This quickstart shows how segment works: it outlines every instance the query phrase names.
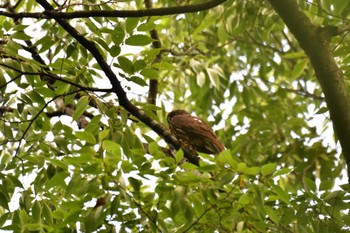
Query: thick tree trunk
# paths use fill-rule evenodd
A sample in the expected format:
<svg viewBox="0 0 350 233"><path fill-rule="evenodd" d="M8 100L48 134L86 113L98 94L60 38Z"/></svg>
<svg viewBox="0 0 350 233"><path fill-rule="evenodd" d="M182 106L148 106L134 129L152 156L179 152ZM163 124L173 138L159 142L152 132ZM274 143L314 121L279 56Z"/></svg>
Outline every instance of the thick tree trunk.
<svg viewBox="0 0 350 233"><path fill-rule="evenodd" d="M330 37L338 32L336 28L322 28L314 25L299 7L296 0L268 0L279 15L284 21L291 32L295 37L308 56L314 69L318 80L322 87L333 124L334 130L341 144L343 154L346 160L348 170L349 182L350 180L350 98L346 88L342 71L340 69L335 62L330 45Z"/></svg>

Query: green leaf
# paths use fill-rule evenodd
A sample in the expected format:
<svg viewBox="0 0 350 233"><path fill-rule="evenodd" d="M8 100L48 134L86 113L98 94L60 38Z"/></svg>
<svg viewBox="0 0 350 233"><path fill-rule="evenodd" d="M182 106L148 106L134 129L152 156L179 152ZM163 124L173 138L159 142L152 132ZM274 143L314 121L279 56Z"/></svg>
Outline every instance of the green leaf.
<svg viewBox="0 0 350 233"><path fill-rule="evenodd" d="M249 107L251 103L251 99L249 90L247 89L249 88L244 88L242 94L243 101L246 107Z"/></svg>
<svg viewBox="0 0 350 233"><path fill-rule="evenodd" d="M159 147L156 141L155 143L152 139L152 141L149 140L148 149L149 153L152 154L156 153L159 149Z"/></svg>
<svg viewBox="0 0 350 233"><path fill-rule="evenodd" d="M86 96L82 96L78 101L76 105L76 108L74 112L72 118L74 119L72 120L77 120L85 111L87 108L89 101L89 96L85 95Z"/></svg>
<svg viewBox="0 0 350 233"><path fill-rule="evenodd" d="M23 223L21 214L19 214L23 211L19 210L18 210L14 211L14 212L12 216L12 223L13 225L17 225L21 227L22 227Z"/></svg>
<svg viewBox="0 0 350 233"><path fill-rule="evenodd" d="M44 97L48 97L52 98L57 96L57 94L49 88L47 87L39 87L35 89L37 93L38 93Z"/></svg>
<svg viewBox="0 0 350 233"><path fill-rule="evenodd" d="M147 64L146 63L144 60L136 60L134 63L134 72L137 72L141 70L146 67Z"/></svg>
<svg viewBox="0 0 350 233"><path fill-rule="evenodd" d="M347 192L345 192L340 190L337 190L333 191L330 193L325 197L324 196L324 200L328 202L329 201L333 199L338 199L336 200L343 198L344 196Z"/></svg>
<svg viewBox="0 0 350 233"><path fill-rule="evenodd" d="M22 31L26 29L26 27L27 29L29 25L25 24L15 24L15 26L11 29L14 31Z"/></svg>
<svg viewBox="0 0 350 233"><path fill-rule="evenodd" d="M273 177L277 177L283 175L288 174L295 169L292 168L283 168L278 170L274 173Z"/></svg>
<svg viewBox="0 0 350 233"><path fill-rule="evenodd" d="M68 165L64 162L62 160L54 159L48 159L48 160L51 164L61 168L65 170L66 169L68 169Z"/></svg>
<svg viewBox="0 0 350 233"><path fill-rule="evenodd" d="M145 68L139 73L145 77L152 79L158 79L159 77L158 70L151 68L147 67Z"/></svg>
<svg viewBox="0 0 350 233"><path fill-rule="evenodd" d="M200 71L197 75L196 78L197 84L199 87L203 87L206 81L206 77L204 72Z"/></svg>
<svg viewBox="0 0 350 233"><path fill-rule="evenodd" d="M92 232L98 228L100 222L100 218L103 212L103 206L99 206L96 208L94 208L90 210L89 214L85 217L84 222L86 232Z"/></svg>
<svg viewBox="0 0 350 233"><path fill-rule="evenodd" d="M293 80L299 78L304 71L308 63L308 59L304 59L300 61L298 61L298 62L294 67L291 75L291 79Z"/></svg>
<svg viewBox="0 0 350 233"><path fill-rule="evenodd" d="M347 7L349 6L349 1L347 1L335 0L334 3L334 9L335 13L339 14L343 13L343 12L346 8Z"/></svg>
<svg viewBox="0 0 350 233"><path fill-rule="evenodd" d="M224 24L221 24L218 29L217 34L218 38L221 43L225 43L229 37L229 34L228 34Z"/></svg>
<svg viewBox="0 0 350 233"><path fill-rule="evenodd" d="M205 30L214 24L215 20L215 14L206 14L201 20L201 22L197 28L191 33L195 35L197 34L200 34Z"/></svg>
<svg viewBox="0 0 350 233"><path fill-rule="evenodd" d="M120 46L113 45L109 50L110 53L112 57L115 57L119 55L121 51L121 50Z"/></svg>
<svg viewBox="0 0 350 233"><path fill-rule="evenodd" d="M264 206L264 208L266 212L269 217L275 224L279 224L280 220L278 213L278 211L273 209L269 206Z"/></svg>
<svg viewBox="0 0 350 233"><path fill-rule="evenodd" d="M319 190L322 191L322 190L324 191L331 190L334 186L334 180L329 180L331 181L322 181L320 184Z"/></svg>
<svg viewBox="0 0 350 233"><path fill-rule="evenodd" d="M132 177L129 177L128 180L130 183L130 184L133 188L135 192L139 192L140 190L141 185L141 181L138 180Z"/></svg>
<svg viewBox="0 0 350 233"><path fill-rule="evenodd" d="M137 76L131 76L128 80L135 83L136 84L137 84L143 87L148 85L146 81L142 78Z"/></svg>
<svg viewBox="0 0 350 233"><path fill-rule="evenodd" d="M48 36L49 37L45 37L44 36L45 40L41 40L40 43L41 46L39 51L37 52L42 53L53 47L53 46L55 43L54 39L53 41L52 38Z"/></svg>
<svg viewBox="0 0 350 233"><path fill-rule="evenodd" d="M42 226L41 224L37 224L29 223L30 224L26 224L26 229L27 227L28 231L38 231L42 230Z"/></svg>
<svg viewBox="0 0 350 233"><path fill-rule="evenodd" d="M133 68L133 64L128 58L123 56L119 56L118 59L119 65L121 69L125 72L129 74L133 74L134 72Z"/></svg>
<svg viewBox="0 0 350 233"><path fill-rule="evenodd" d="M99 141L103 141L107 136L108 138L109 133L110 135L110 130L108 129L106 129L100 132L99 133Z"/></svg>
<svg viewBox="0 0 350 233"><path fill-rule="evenodd" d="M7 20L5 20L2 25L2 29L3 28L7 31L11 29L13 26L14 25ZM5 17L1 17L2 21Z"/></svg>
<svg viewBox="0 0 350 233"><path fill-rule="evenodd" d="M72 211L70 211L68 216L64 219L66 223L67 222L76 222L79 218L80 213L81 215L81 210L74 210L76 209L72 207L75 207L73 206L72 205L76 203L71 203L71 205L70 207L72 208Z"/></svg>
<svg viewBox="0 0 350 233"><path fill-rule="evenodd" d="M11 180L11 181L14 185L15 187L22 188L24 189L23 184L20 182L18 177L11 175L7 175L7 179Z"/></svg>
<svg viewBox="0 0 350 233"><path fill-rule="evenodd" d="M137 30L140 31L150 31L154 29L155 29L156 24L155 26L154 22L150 21L149 21L145 23L144 23L139 26L138 26Z"/></svg>
<svg viewBox="0 0 350 233"><path fill-rule="evenodd" d="M43 209L42 207L43 216L45 220L48 225L53 225L53 219L52 215L51 210L46 203L43 203L43 207L42 205Z"/></svg>
<svg viewBox="0 0 350 233"><path fill-rule="evenodd" d="M188 170L198 170L198 166L191 163L187 163L189 162L185 163L184 163L179 166L182 168Z"/></svg>
<svg viewBox="0 0 350 233"><path fill-rule="evenodd" d="M319 108L317 112L314 114L323 114L327 112L328 112L328 108L326 107L322 107L320 108Z"/></svg>
<svg viewBox="0 0 350 233"><path fill-rule="evenodd" d="M252 201L252 197L250 193L243 193L245 194L241 195L238 201L239 204L243 205L247 205Z"/></svg>
<svg viewBox="0 0 350 233"><path fill-rule="evenodd" d="M317 188L317 187L314 181L309 178L305 177L304 178L304 183L308 192L309 191L315 192Z"/></svg>
<svg viewBox="0 0 350 233"><path fill-rule="evenodd" d="M191 223L193 221L193 217L194 213L193 214L193 209L192 205L187 198L186 199L185 197L181 199L181 206L184 212L184 217L185 215L186 222Z"/></svg>
<svg viewBox="0 0 350 233"><path fill-rule="evenodd" d="M121 44L123 42L125 35L124 29L122 27L116 26L111 35L112 41L114 42L115 46L117 46Z"/></svg>
<svg viewBox="0 0 350 233"><path fill-rule="evenodd" d="M246 167L248 166L244 163L239 163L237 167L237 172L238 172L249 175L255 175L259 174L261 169L259 168L261 167Z"/></svg>
<svg viewBox="0 0 350 233"><path fill-rule="evenodd" d="M40 223L41 221L42 208L39 202L37 201L35 201L32 208L32 216L34 223Z"/></svg>
<svg viewBox="0 0 350 233"><path fill-rule="evenodd" d="M5 194L0 191L0 207L1 205L4 209L9 210L9 205L8 207L9 199L4 195Z"/></svg>
<svg viewBox="0 0 350 233"><path fill-rule="evenodd" d="M182 150L178 150L175 155L176 164L177 163L178 163L182 160L184 156L184 152Z"/></svg>
<svg viewBox="0 0 350 233"><path fill-rule="evenodd" d="M306 55L304 51L302 50L298 52L290 52L282 55L282 58L289 59L295 59L306 58Z"/></svg>
<svg viewBox="0 0 350 233"><path fill-rule="evenodd" d="M42 106L44 106L46 103L43 97L40 95L39 94L36 90L34 90L30 92L29 91L28 95L32 101L32 102L37 103Z"/></svg>
<svg viewBox="0 0 350 233"><path fill-rule="evenodd" d="M261 171L262 175L265 176L269 175L275 172L277 165L277 163L268 163L270 164L266 164L262 166Z"/></svg>
<svg viewBox="0 0 350 233"><path fill-rule="evenodd" d="M92 158L92 155L94 155L93 147L84 147L78 152L80 152L80 156L69 157L65 157L63 160L69 164L77 165L89 162L91 162ZM86 148L85 152L84 149L84 148Z"/></svg>
<svg viewBox="0 0 350 233"><path fill-rule="evenodd" d="M88 143L93 145L96 144L96 140L94 136L94 135L87 131L78 131L80 132L76 132L75 135L78 139L86 141Z"/></svg>
<svg viewBox="0 0 350 233"><path fill-rule="evenodd" d="M102 115L95 115L90 121L87 126L86 125L85 131L87 131L94 135L97 135L100 129L100 121L102 117Z"/></svg>
<svg viewBox="0 0 350 233"><path fill-rule="evenodd" d="M126 31L130 34L132 34L133 30L135 29L139 22L139 18L135 18L129 17L131 18L127 18L125 22L125 27Z"/></svg>
<svg viewBox="0 0 350 233"><path fill-rule="evenodd" d="M211 68L207 68L207 73L210 81L216 89L220 89L220 81L219 74L216 69Z"/></svg>
<svg viewBox="0 0 350 233"><path fill-rule="evenodd" d="M68 172L58 172L60 173L56 173L46 184L46 189L50 189L50 188L59 186L65 188L66 186L65 180L68 175L69 175Z"/></svg>
<svg viewBox="0 0 350 233"><path fill-rule="evenodd" d="M224 175L222 177L219 182L219 187L223 186L230 183L235 179L233 178L237 175L236 174L232 172L229 172Z"/></svg>
<svg viewBox="0 0 350 233"><path fill-rule="evenodd" d="M190 201L193 203L193 207L194 211L197 216L201 216L204 212L205 210L203 206L203 205L199 199L195 198L194 198Z"/></svg>
<svg viewBox="0 0 350 233"><path fill-rule="evenodd" d="M198 169L199 171L204 172L210 172L215 171L217 167L215 166L217 165L201 165Z"/></svg>
<svg viewBox="0 0 350 233"><path fill-rule="evenodd" d="M66 53L67 51L67 58L71 57L77 50L76 46L73 44L69 44L71 45L68 45L67 49Z"/></svg>
<svg viewBox="0 0 350 233"><path fill-rule="evenodd" d="M0 217L0 227L2 227L8 219L12 219L11 218L10 214L13 214L10 212L9 212L2 214ZM4 229L2 228L0 228L0 229Z"/></svg>
<svg viewBox="0 0 350 233"><path fill-rule="evenodd" d="M276 195L277 193L278 198L287 204L290 204L290 198L288 194L283 190L282 189L280 186L274 185L272 186L272 190Z"/></svg>
<svg viewBox="0 0 350 233"><path fill-rule="evenodd" d="M143 35L133 35L131 36L125 40L125 42L127 45L136 46L144 46L149 44L153 41L149 36Z"/></svg>
<svg viewBox="0 0 350 233"><path fill-rule="evenodd" d="M13 34L11 36L12 39L19 39L24 41L29 40L32 38L26 34L25 33L21 31L18 31Z"/></svg>
<svg viewBox="0 0 350 233"><path fill-rule="evenodd" d="M107 150L111 151L120 150L120 145L113 141L109 140L104 140L102 144L102 147Z"/></svg>
<svg viewBox="0 0 350 233"><path fill-rule="evenodd" d="M56 89L56 93L59 94L63 94L68 91L71 86L71 85L60 81L56 81L55 84L57 88Z"/></svg>
<svg viewBox="0 0 350 233"><path fill-rule="evenodd" d="M121 166L124 173L128 173L135 170L137 169L135 168L134 165L127 161L122 161L122 162Z"/></svg>
<svg viewBox="0 0 350 233"><path fill-rule="evenodd" d="M219 154L219 155L215 157L216 159L217 164L220 166L226 166L228 164L230 165L232 169L236 169L237 168L238 162L234 159L233 155L232 155L230 150L224 150L224 151Z"/></svg>
<svg viewBox="0 0 350 233"><path fill-rule="evenodd" d="M6 84L7 82L1 69L0 71L0 93L5 93L7 86Z"/></svg>

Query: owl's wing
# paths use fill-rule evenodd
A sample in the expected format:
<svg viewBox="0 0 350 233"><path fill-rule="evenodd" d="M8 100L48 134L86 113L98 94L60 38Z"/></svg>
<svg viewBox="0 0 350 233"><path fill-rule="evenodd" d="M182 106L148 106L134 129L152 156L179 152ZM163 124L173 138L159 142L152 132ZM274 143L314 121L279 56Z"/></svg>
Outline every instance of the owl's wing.
<svg viewBox="0 0 350 233"><path fill-rule="evenodd" d="M223 145L218 138L211 127L204 121L198 118L197 117L196 123L196 127L201 130L198 130L198 134L200 134L202 139L200 142L193 142L201 146L197 146L197 150L201 152L214 154L218 154L225 149Z"/></svg>
<svg viewBox="0 0 350 233"><path fill-rule="evenodd" d="M204 121L199 118L191 116L190 114L180 114L182 115L177 115L173 117L173 121L177 129L185 132L191 142L190 144L194 145L199 152L210 153L217 154L224 150L224 147L215 134L210 126Z"/></svg>

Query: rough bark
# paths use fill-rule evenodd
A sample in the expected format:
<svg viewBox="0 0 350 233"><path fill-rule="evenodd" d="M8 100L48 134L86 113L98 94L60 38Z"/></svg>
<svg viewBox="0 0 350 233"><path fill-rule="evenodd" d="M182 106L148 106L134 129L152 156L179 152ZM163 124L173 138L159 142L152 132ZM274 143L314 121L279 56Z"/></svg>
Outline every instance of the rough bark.
<svg viewBox="0 0 350 233"><path fill-rule="evenodd" d="M313 24L303 11L300 8L296 0L268 0L279 15L284 21L291 32L295 36L301 47L307 54L315 71L318 80L322 88L336 135L340 143L344 157L346 161L348 169L348 174L350 174L350 98L345 85L343 73L335 62L330 43L331 36L337 33L337 29L333 27L319 27Z"/></svg>

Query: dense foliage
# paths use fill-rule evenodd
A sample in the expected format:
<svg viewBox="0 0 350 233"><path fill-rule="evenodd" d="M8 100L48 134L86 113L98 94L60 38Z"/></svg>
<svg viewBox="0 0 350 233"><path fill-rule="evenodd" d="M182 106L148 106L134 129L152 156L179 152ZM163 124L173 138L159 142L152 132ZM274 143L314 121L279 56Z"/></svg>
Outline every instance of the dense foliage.
<svg viewBox="0 0 350 233"><path fill-rule="evenodd" d="M348 185L344 184L345 162L335 136L329 135L331 124L323 93L307 56L268 1L239 1L229 0L211 10L165 16L139 17L97 17L66 19L73 31L69 31L58 19L18 17L19 12L43 12L44 1L0 1L0 114L0 229L21 232L212 232L342 232L350 228ZM122 93L117 91L109 75L96 57L91 44L95 44L97 51L116 76L132 105L142 109L144 114L156 121L166 125L166 113L175 108L184 109L208 121L213 127L227 149L217 156L201 154L200 166L184 161L183 151L168 150L173 146L164 141L159 133L152 132L152 126L120 104ZM308 1L300 0L298 5L316 26L336 26L349 24L350 1ZM59 12L145 9L143 1L59 1L48 1ZM345 31L334 36L330 42L338 65L342 70L347 85L349 74L349 34ZM163 0L155 2L153 8L184 5L188 2ZM90 47L85 45L78 38L88 39ZM157 94L156 106L152 102Z"/></svg>

